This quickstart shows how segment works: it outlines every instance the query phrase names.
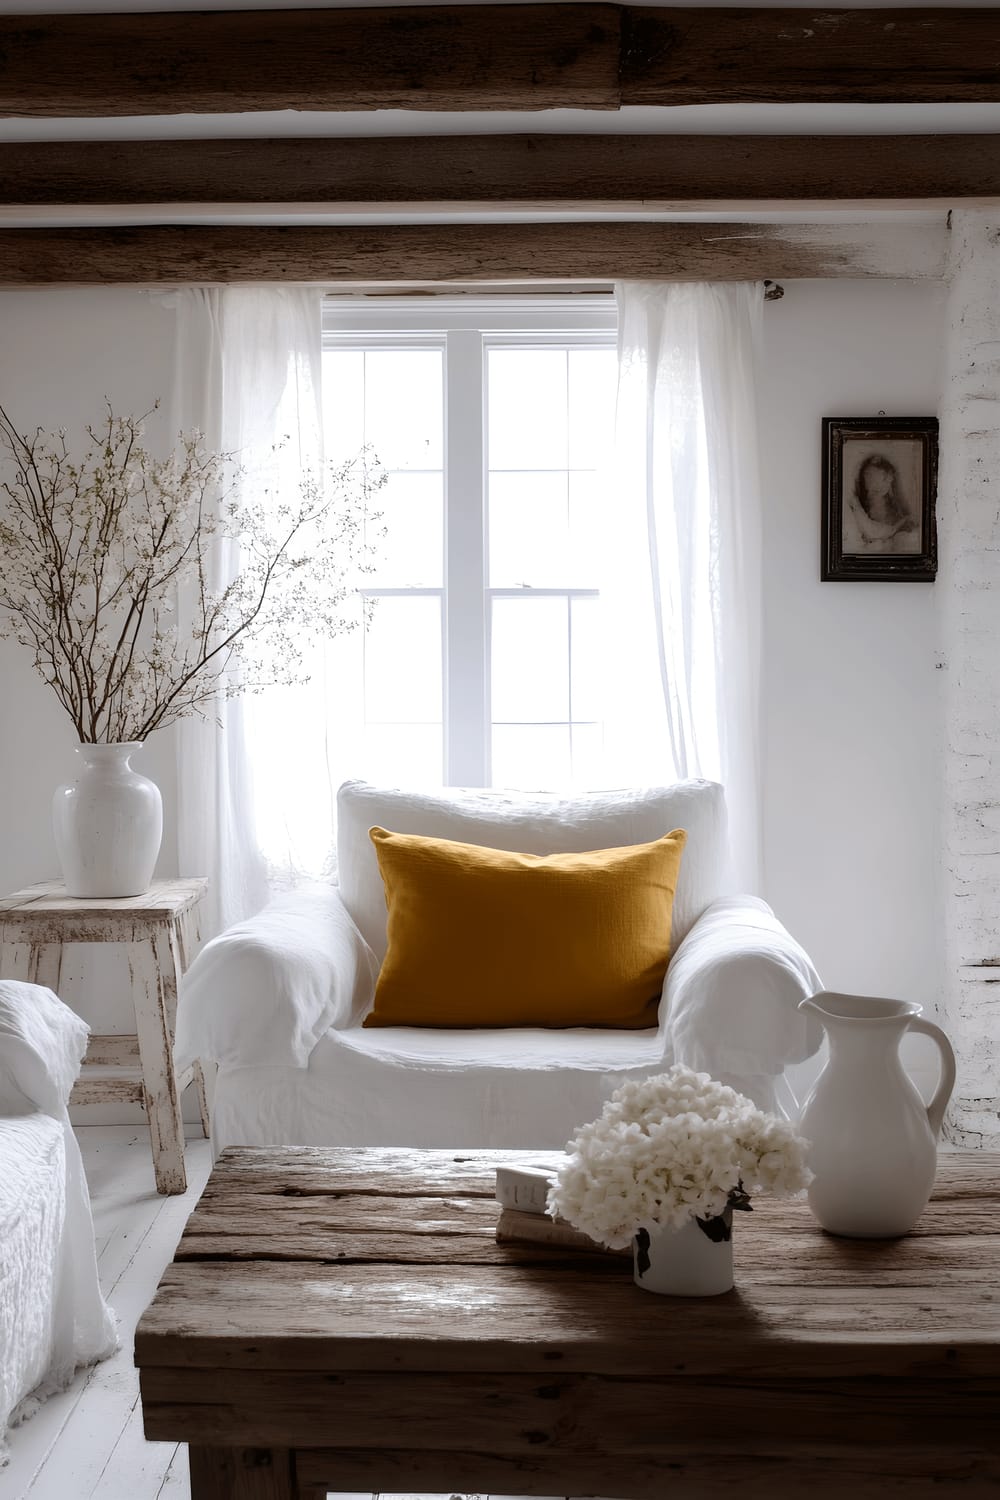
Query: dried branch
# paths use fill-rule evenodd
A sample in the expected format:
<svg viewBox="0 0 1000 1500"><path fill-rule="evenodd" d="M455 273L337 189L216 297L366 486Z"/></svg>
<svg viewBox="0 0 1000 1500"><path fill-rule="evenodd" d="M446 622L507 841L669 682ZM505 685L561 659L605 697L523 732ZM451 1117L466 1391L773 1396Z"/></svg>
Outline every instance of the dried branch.
<svg viewBox="0 0 1000 1500"><path fill-rule="evenodd" d="M21 434L0 406L0 457L9 471L0 483L0 637L13 638L32 652L35 668L53 688L84 743L136 740L191 713L210 716L218 699L277 683L300 681L302 641L349 631L364 617L357 584L368 570L379 519L370 502L387 478L370 452L319 475L301 472L291 494L273 493L254 503L244 499L247 477L231 454L204 451L198 434L181 434L174 455L159 460L143 445L143 417L116 417L109 406L101 428L88 427L81 457L72 457L63 432ZM219 589L210 587L215 549L237 548L236 576Z"/></svg>

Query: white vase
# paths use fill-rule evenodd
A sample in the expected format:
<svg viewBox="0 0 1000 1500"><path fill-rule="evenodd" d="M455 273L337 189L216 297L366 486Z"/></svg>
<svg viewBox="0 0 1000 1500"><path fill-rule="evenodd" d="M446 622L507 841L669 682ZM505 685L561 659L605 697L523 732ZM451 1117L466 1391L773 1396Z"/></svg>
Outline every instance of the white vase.
<svg viewBox="0 0 1000 1500"><path fill-rule="evenodd" d="M733 1288L732 1227L732 1210L728 1208L722 1217L728 1236L723 1239L711 1239L695 1218L690 1218L678 1228L655 1228L640 1231L633 1245L634 1280L642 1289L662 1294L690 1297L719 1295Z"/></svg>
<svg viewBox="0 0 1000 1500"><path fill-rule="evenodd" d="M57 850L67 892L71 896L106 898L141 895L149 889L162 835L162 801L157 785L131 768L128 758L142 746L140 742L100 744L81 743L76 751L82 762L77 781L57 788L53 801L53 825Z"/></svg>
<svg viewBox="0 0 1000 1500"><path fill-rule="evenodd" d="M903 1235L913 1226L930 1197L936 1172L937 1138L955 1079L955 1058L948 1039L938 1027L919 1018L920 1005L896 1000L822 992L798 1006L819 1016L829 1041L829 1058L802 1107L797 1129L810 1142L809 1164L815 1176L808 1193L809 1205L824 1230L847 1237L882 1238ZM932 1036L941 1053L941 1075L934 1096L928 1106L900 1063L899 1044L907 1029Z"/></svg>

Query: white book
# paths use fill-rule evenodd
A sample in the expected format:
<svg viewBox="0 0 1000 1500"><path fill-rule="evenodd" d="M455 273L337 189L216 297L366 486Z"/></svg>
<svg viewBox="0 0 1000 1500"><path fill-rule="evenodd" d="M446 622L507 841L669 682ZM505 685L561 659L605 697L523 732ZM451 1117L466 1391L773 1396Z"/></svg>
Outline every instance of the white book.
<svg viewBox="0 0 1000 1500"><path fill-rule="evenodd" d="M504 1207L518 1210L523 1213L545 1215L546 1203L549 1188L555 1177L559 1164L564 1158L563 1153L555 1153L550 1157L543 1157L509 1165L499 1166L496 1170L496 1199Z"/></svg>

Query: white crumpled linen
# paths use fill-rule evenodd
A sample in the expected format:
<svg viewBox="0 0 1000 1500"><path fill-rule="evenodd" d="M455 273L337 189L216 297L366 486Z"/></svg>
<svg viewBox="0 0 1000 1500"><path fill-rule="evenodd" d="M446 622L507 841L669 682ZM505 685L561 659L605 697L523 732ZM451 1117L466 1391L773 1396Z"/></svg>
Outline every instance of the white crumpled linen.
<svg viewBox="0 0 1000 1500"><path fill-rule="evenodd" d="M69 1384L78 1368L109 1356L118 1346L115 1320L99 1288L90 1202L79 1149L68 1118L67 1103L86 1048L88 1027L48 989L27 983L0 980L0 1464L5 1461L4 1437L9 1427L30 1416L44 1398Z"/></svg>
<svg viewBox="0 0 1000 1500"><path fill-rule="evenodd" d="M683 1062L736 1087L763 1109L776 1109L775 1080L785 1065L811 1055L820 1044L820 1029L796 1006L822 986L811 962L764 902L752 897L721 898L702 912L670 962L656 1028L645 1031L598 1029L362 1028L375 976L375 959L333 891L318 897L288 896L208 946L187 975L181 1005L185 1020L180 1065L196 1056L220 1062L213 1107L212 1146L273 1144L545 1148L562 1146L577 1127L597 1115L616 1086Z"/></svg>
<svg viewBox="0 0 1000 1500"><path fill-rule="evenodd" d="M803 1061L820 1049L823 1032L815 1018L797 1009L799 1002L823 989L818 973L806 953L762 899L746 895L720 898L710 904L676 951L669 966L664 992L667 1025L677 1062L726 1081L732 1076L780 1075L785 1066Z"/></svg>
<svg viewBox="0 0 1000 1500"><path fill-rule="evenodd" d="M672 908L672 942L678 945L711 900L731 890L728 871L725 796L719 783L693 779L662 787L562 795L491 789L443 788L431 793L379 788L362 781L345 781L337 792L338 868L342 901L380 963L387 949L385 892L369 830L374 824L399 833L408 833L539 855L627 846L651 842L680 827L688 833Z"/></svg>
<svg viewBox="0 0 1000 1500"><path fill-rule="evenodd" d="M673 1061L662 1029L631 1031L520 1028L498 1029L387 1028L330 1030L316 1046L306 1070L264 1066L221 1070L216 1081L211 1140L216 1154L227 1146L272 1144L462 1148L562 1148L579 1123L595 1118L614 1089L626 1081L661 1071Z"/></svg>
<svg viewBox="0 0 1000 1500"><path fill-rule="evenodd" d="M221 1066L283 1065L305 1069L317 1041L331 1028L359 1024L372 1002L378 963L332 887L299 890L274 899L259 913L211 940L199 953L181 982L173 1050L177 1067L182 1069L197 1059L217 1061Z"/></svg>

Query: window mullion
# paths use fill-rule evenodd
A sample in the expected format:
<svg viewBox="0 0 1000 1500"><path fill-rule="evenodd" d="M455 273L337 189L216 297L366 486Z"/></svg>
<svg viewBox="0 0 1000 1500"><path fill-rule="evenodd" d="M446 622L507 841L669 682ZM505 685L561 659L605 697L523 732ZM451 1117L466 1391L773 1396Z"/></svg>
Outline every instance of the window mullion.
<svg viewBox="0 0 1000 1500"><path fill-rule="evenodd" d="M446 434L445 529L445 781L452 785L482 786L487 784L487 727L485 621L484 388L483 338L479 330L451 330L447 337L445 396Z"/></svg>

